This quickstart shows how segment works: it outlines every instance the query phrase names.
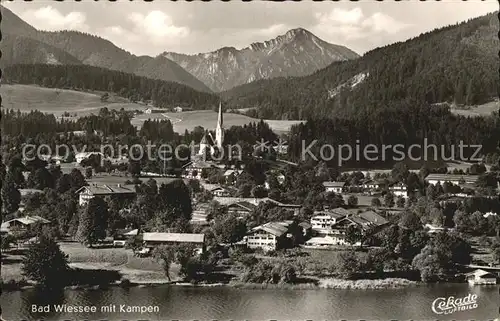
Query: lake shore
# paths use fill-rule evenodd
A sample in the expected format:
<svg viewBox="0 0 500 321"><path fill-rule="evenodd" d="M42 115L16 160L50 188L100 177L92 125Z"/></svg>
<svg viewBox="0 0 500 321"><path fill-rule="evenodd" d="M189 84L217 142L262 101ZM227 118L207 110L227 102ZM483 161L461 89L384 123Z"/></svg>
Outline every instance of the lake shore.
<svg viewBox="0 0 500 321"><path fill-rule="evenodd" d="M68 255L69 267L74 271L86 274L85 280L100 280L91 285L84 282L73 284L67 287L71 289L96 288L110 286L155 286L164 285L202 287L212 287L223 286L246 289L351 289L355 290L399 288L417 284L417 282L402 278L388 277L389 278L348 280L330 277L319 277L312 275L303 278L299 276L299 280L295 283L275 284L265 283L261 284L240 282L234 278L216 279L209 282L203 281L195 283L185 282L179 274L180 266L173 263L170 268L170 280L166 277L162 265L152 258L139 258L133 255L131 251L123 248L113 248L89 249L77 243L63 241L60 245L62 250ZM14 251L14 255L3 253L6 260L2 262L2 282L5 290L18 290L25 289L35 286L22 276L20 253ZM114 277L102 276L107 274L112 275L114 272Z"/></svg>

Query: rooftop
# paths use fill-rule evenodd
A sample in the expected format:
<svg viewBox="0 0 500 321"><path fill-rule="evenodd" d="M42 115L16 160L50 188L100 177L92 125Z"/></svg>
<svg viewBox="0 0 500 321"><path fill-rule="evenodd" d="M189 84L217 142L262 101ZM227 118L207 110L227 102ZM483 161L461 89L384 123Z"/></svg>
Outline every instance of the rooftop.
<svg viewBox="0 0 500 321"><path fill-rule="evenodd" d="M324 183L323 181L323 186L326 187L342 187L346 184L345 182L329 181L325 181Z"/></svg>
<svg viewBox="0 0 500 321"><path fill-rule="evenodd" d="M151 232L147 232L142 234L143 241L164 242L192 243L204 243L204 234L180 233L171 233Z"/></svg>
<svg viewBox="0 0 500 321"><path fill-rule="evenodd" d="M76 193L80 193L85 190L88 193L94 195L100 195L123 194L135 194L136 192L135 185L131 184L123 185L118 184L113 186L104 184L106 185L94 185L84 186L77 190Z"/></svg>
<svg viewBox="0 0 500 321"><path fill-rule="evenodd" d="M288 226L287 222L270 222L253 228L252 231L256 231L261 230L276 236L278 237L284 234L288 231Z"/></svg>
<svg viewBox="0 0 500 321"><path fill-rule="evenodd" d="M474 175L448 174L430 174L424 179L427 180L432 180L453 181L459 181L463 179L466 182L475 182L477 181L479 177L478 175Z"/></svg>

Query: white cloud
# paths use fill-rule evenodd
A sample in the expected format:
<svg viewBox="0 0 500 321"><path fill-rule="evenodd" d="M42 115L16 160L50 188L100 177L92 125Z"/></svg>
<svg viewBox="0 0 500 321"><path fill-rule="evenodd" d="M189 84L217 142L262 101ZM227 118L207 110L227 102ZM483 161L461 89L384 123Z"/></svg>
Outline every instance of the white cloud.
<svg viewBox="0 0 500 321"><path fill-rule="evenodd" d="M363 11L357 7L350 10L346 10L337 8L335 8L328 13L317 13L316 16L319 19L320 23L328 22L332 22L338 24L355 24L359 22L363 17Z"/></svg>
<svg viewBox="0 0 500 321"><path fill-rule="evenodd" d="M21 18L38 29L54 31L57 30L71 30L88 31L89 27L86 23L86 17L85 13L73 11L65 15L56 9L49 5L49 6L42 7L36 10L28 10L21 14Z"/></svg>
<svg viewBox="0 0 500 321"><path fill-rule="evenodd" d="M362 22L362 25L369 28L375 32L386 32L392 34L396 33L410 26L409 24L402 23L387 15L379 12L377 12L367 19Z"/></svg>
<svg viewBox="0 0 500 321"><path fill-rule="evenodd" d="M155 10L150 12L146 15L139 13L131 13L128 18L134 25L134 32L145 35L152 41L159 43L170 42L168 41L188 36L190 32L189 28L185 27L179 27L174 25L171 18L162 11Z"/></svg>
<svg viewBox="0 0 500 321"><path fill-rule="evenodd" d="M366 17L361 8L357 7L349 10L334 8L329 12L323 13L316 13L317 24L311 29L321 37L330 42L344 44L353 41L373 40L374 38L383 39L388 39L402 30L412 26L409 24L403 23L393 18L389 15L380 12L376 12Z"/></svg>
<svg viewBox="0 0 500 321"><path fill-rule="evenodd" d="M280 34L286 32L289 28L284 24L274 24L267 28L263 29L259 29L254 33L257 34L255 35L272 38L270 37L275 37ZM267 40L269 39L264 39Z"/></svg>

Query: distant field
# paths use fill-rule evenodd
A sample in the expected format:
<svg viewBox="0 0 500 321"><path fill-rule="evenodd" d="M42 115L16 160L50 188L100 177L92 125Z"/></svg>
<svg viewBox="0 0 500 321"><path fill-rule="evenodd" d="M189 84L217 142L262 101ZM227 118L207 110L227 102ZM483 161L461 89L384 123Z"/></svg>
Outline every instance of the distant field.
<svg viewBox="0 0 500 321"><path fill-rule="evenodd" d="M2 108L6 108L28 112L32 110L37 110L47 113L52 113L57 116L61 116L65 111L71 114L76 113L78 117L84 116L93 113L97 113L100 108L106 107L110 109L122 109L128 110L145 109L144 105L129 102L125 99L117 96L112 96L108 102L100 102L101 93L97 92L93 93L62 89L49 88L45 88L33 85L2 85L0 88L0 93L2 97Z"/></svg>
<svg viewBox="0 0 500 321"><path fill-rule="evenodd" d="M66 111L79 117L98 112L100 108L134 110L143 110L147 107L142 104L129 102L124 98L115 96L111 96L108 102L100 102L101 92L83 92L71 90L48 88L32 85L2 85L0 88L0 93L2 97L2 108L14 109L26 112L35 110L60 116ZM145 120L150 119L170 119L174 125L175 132L183 133L186 129L191 130L200 125L206 129L215 129L217 118L217 113L207 110L202 111L193 111L177 113L153 114L141 114L132 120L132 124L140 128ZM224 123L225 129L234 126L240 126L260 120L237 114L228 113L224 115ZM266 120L274 131L281 133L289 131L291 126L301 121L296 121Z"/></svg>
<svg viewBox="0 0 500 321"><path fill-rule="evenodd" d="M197 126L201 126L206 129L215 129L217 121L217 113L210 110L205 110L201 111L192 111L176 113L152 114L146 114L138 115L131 123L139 128L146 119L170 119L174 126L174 130L179 133L184 133L185 130L191 131ZM227 113L224 116L224 127L228 128L232 126L241 126L253 122L257 122L260 120L243 115ZM291 126L301 122L297 121L265 120L275 132L286 132L290 130Z"/></svg>
<svg viewBox="0 0 500 321"><path fill-rule="evenodd" d="M465 116L486 116L491 115L492 112L497 111L499 110L500 106L500 102L498 101L495 101L484 104L470 107L462 109L455 108L451 108L451 112L457 114Z"/></svg>

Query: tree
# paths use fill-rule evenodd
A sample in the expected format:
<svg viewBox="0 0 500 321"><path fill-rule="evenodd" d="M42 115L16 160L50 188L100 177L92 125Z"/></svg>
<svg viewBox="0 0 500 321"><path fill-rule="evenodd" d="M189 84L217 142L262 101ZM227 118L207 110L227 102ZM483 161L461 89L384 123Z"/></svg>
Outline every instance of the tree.
<svg viewBox="0 0 500 321"><path fill-rule="evenodd" d="M154 249L152 256L161 262L166 276L169 281L171 280L170 273L170 268L171 264L175 261L175 248L171 246L161 245Z"/></svg>
<svg viewBox="0 0 500 321"><path fill-rule="evenodd" d="M92 177L93 172L92 167L86 167L85 171L85 175L86 179L91 179Z"/></svg>
<svg viewBox="0 0 500 321"><path fill-rule="evenodd" d="M52 176L46 168L40 168L33 171L29 174L29 176L27 182L28 187L33 188L40 189L44 189L48 187L53 188L55 184L54 178Z"/></svg>
<svg viewBox="0 0 500 321"><path fill-rule="evenodd" d="M493 255L493 258L496 264L500 264L500 241L498 238L496 241L492 243L491 247L491 251Z"/></svg>
<svg viewBox="0 0 500 321"><path fill-rule="evenodd" d="M222 205L217 201L214 200L210 202L208 207L206 209L206 213L205 211L207 221L226 216L228 212L228 210L227 206Z"/></svg>
<svg viewBox="0 0 500 321"><path fill-rule="evenodd" d="M394 194L390 192L389 192L385 194L384 199L384 205L387 207L394 207L395 204L394 199Z"/></svg>
<svg viewBox="0 0 500 321"><path fill-rule="evenodd" d="M346 230L345 234L345 238L348 243L352 245L362 240L362 230L357 226L353 225L349 225Z"/></svg>
<svg viewBox="0 0 500 321"><path fill-rule="evenodd" d="M105 92L107 93L104 93L103 96L102 94L100 98L101 102L107 102L109 98L109 93Z"/></svg>
<svg viewBox="0 0 500 321"><path fill-rule="evenodd" d="M252 185L250 184L243 184L239 186L238 191L236 196L245 198L246 197L250 197L252 189Z"/></svg>
<svg viewBox="0 0 500 321"><path fill-rule="evenodd" d="M338 261L335 267L335 271L343 278L350 278L357 272L361 270L362 265L359 259L354 251L345 251L340 253L338 256Z"/></svg>
<svg viewBox="0 0 500 321"><path fill-rule="evenodd" d="M372 198L371 202L371 206L378 207L382 206L380 199L376 197Z"/></svg>
<svg viewBox="0 0 500 321"><path fill-rule="evenodd" d="M401 196L398 196L396 200L396 206L400 208L403 208L405 205L405 198Z"/></svg>
<svg viewBox="0 0 500 321"><path fill-rule="evenodd" d="M442 263L442 259L440 253L435 250L432 246L426 246L422 251L422 252L415 257L411 265L416 269L420 271L421 278L423 282L430 282L437 281L444 278L446 274L446 270Z"/></svg>
<svg viewBox="0 0 500 321"><path fill-rule="evenodd" d="M86 182L84 177L79 169L75 168L74 168L69 175L70 175L71 181L71 188L76 190L77 189L81 188L81 187L86 185Z"/></svg>
<svg viewBox="0 0 500 321"><path fill-rule="evenodd" d="M358 198L354 195L350 195L347 202L350 207L356 207L358 204Z"/></svg>
<svg viewBox="0 0 500 321"><path fill-rule="evenodd" d="M399 224L403 227L413 231L417 230L422 229L422 224L420 218L412 211L405 211L401 217L400 218Z"/></svg>
<svg viewBox="0 0 500 321"><path fill-rule="evenodd" d="M71 178L69 174L64 174L60 176L56 183L56 190L60 193L64 193L69 190L71 189Z"/></svg>
<svg viewBox="0 0 500 321"><path fill-rule="evenodd" d="M256 198L263 198L267 196L267 191L263 186L259 185L255 186L254 186L251 191L251 195Z"/></svg>
<svg viewBox="0 0 500 321"><path fill-rule="evenodd" d="M246 224L240 219L236 213L232 213L225 216L219 217L215 219L211 226L212 231L215 237L216 243L227 243L232 244L242 240L246 233Z"/></svg>
<svg viewBox="0 0 500 321"><path fill-rule="evenodd" d="M109 213L108 212L108 207L105 201L99 197L94 197L88 201L87 205L84 210L80 213L79 226L76 235L76 239L84 244L91 246L99 240L104 238L106 235L106 230L108 226Z"/></svg>
<svg viewBox="0 0 500 321"><path fill-rule="evenodd" d="M21 199L21 195L18 189L16 188L14 178L10 173L6 173L5 179L2 186L1 193L1 197L3 210L7 213L11 213L17 210L19 206Z"/></svg>
<svg viewBox="0 0 500 321"><path fill-rule="evenodd" d="M44 288L58 288L64 286L66 282L69 269L68 264L68 256L63 253L54 239L41 235L37 243L30 247L22 262L22 271L25 276L32 280L36 281L38 285Z"/></svg>

